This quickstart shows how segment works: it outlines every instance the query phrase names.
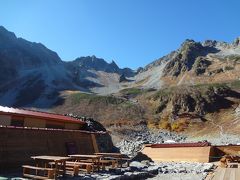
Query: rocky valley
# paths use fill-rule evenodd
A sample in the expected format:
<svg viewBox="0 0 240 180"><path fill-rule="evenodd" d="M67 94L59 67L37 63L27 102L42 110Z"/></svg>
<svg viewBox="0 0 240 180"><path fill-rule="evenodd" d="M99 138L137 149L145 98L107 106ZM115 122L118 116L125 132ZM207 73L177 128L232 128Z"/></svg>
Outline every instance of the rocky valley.
<svg viewBox="0 0 240 180"><path fill-rule="evenodd" d="M40 43L35 43L16 37L14 33L8 31L4 27L0 27L0 105L44 110L64 114L71 113L80 116L92 117L103 124L112 134L116 143L128 136L134 131L141 131L142 127L152 129L161 129L165 131L179 132L196 137L210 135L238 134L240 117L239 109L240 97L240 39L236 38L232 43L221 42L213 40L207 40L203 42L196 42L192 40L187 40L183 42L180 48L154 61L145 67L134 70L127 68L119 68L115 62L108 63L103 59L94 56L80 57L68 62L61 60L57 53L50 50Z"/></svg>

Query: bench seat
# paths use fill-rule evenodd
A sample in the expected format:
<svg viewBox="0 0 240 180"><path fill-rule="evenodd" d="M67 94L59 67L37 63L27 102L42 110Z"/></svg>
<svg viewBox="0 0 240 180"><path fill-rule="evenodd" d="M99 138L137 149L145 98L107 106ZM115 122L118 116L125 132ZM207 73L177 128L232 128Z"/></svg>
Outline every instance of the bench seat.
<svg viewBox="0 0 240 180"><path fill-rule="evenodd" d="M46 179L51 180L56 178L54 178L55 174L55 170L51 168L45 168L33 166L28 165L24 165L22 166L23 168L23 176L26 177L34 179ZM39 171L42 172L43 175L39 175ZM48 177L44 176L47 171L47 176Z"/></svg>

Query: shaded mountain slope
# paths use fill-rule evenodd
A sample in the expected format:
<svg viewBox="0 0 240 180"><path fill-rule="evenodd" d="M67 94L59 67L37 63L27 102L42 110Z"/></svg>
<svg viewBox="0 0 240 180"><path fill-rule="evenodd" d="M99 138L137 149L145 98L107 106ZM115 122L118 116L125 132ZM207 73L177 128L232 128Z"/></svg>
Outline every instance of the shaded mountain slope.
<svg viewBox="0 0 240 180"><path fill-rule="evenodd" d="M21 38L17 38L14 33L7 31L4 27L0 26L0 74L1 72L0 81L0 103L7 106L48 108L56 101L59 95L60 91L67 90L75 90L87 92L93 91L93 88L105 87L112 83L118 83L121 75L130 76L134 76L134 71L128 68L122 69L117 66L115 62L108 63L102 59L96 58L95 56L78 58L71 62L63 62L56 53L50 50L40 43L36 43L30 42Z"/></svg>

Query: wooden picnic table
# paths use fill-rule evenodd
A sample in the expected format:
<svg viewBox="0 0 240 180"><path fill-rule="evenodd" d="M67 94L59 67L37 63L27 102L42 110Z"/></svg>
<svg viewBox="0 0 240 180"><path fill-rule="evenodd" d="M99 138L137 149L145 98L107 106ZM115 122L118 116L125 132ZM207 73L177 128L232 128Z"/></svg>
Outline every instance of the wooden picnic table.
<svg viewBox="0 0 240 180"><path fill-rule="evenodd" d="M105 158L109 158L117 160L118 166L120 163L120 167L122 167L122 161L124 157L124 155L120 153L93 153L96 155L100 155Z"/></svg>
<svg viewBox="0 0 240 180"><path fill-rule="evenodd" d="M101 155L87 155L79 154L75 154L73 155L69 155L69 157L73 158L71 159L76 159L78 161L89 159L91 159L92 163L95 163L93 164L97 165L98 172L100 169L100 158L104 157Z"/></svg>
<svg viewBox="0 0 240 180"><path fill-rule="evenodd" d="M49 162L54 162L55 168L54 166L55 172L55 179L59 174L61 165L62 167L63 173L63 177L66 173L66 161L71 159L71 157L52 156L48 156L42 155L44 156L32 156L31 158L35 160L36 162L36 166L40 167L43 166L46 168L47 167Z"/></svg>

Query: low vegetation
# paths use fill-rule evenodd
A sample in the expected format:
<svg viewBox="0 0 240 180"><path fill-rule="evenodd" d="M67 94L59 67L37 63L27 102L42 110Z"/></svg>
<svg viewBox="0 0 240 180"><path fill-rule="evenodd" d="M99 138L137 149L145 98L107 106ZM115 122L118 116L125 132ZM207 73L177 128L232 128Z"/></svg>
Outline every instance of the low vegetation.
<svg viewBox="0 0 240 180"><path fill-rule="evenodd" d="M70 113L81 116L91 117L100 122L106 127L113 126L126 125L126 124L130 125L139 124L140 122L144 122L144 109L139 105L135 103L124 98L112 96L102 96L94 94L80 93L74 93L66 96L63 104L56 107L53 111L61 113Z"/></svg>
<svg viewBox="0 0 240 180"><path fill-rule="evenodd" d="M144 92L144 90L137 88L127 88L122 90L119 92L125 95L138 95Z"/></svg>
<svg viewBox="0 0 240 180"><path fill-rule="evenodd" d="M123 99L112 96L102 96L93 94L79 93L75 93L70 96L72 103L73 104L75 105L81 103L84 99L85 101L87 100L89 104L93 103L97 103L114 104L120 104L125 102L125 100L123 100Z"/></svg>

